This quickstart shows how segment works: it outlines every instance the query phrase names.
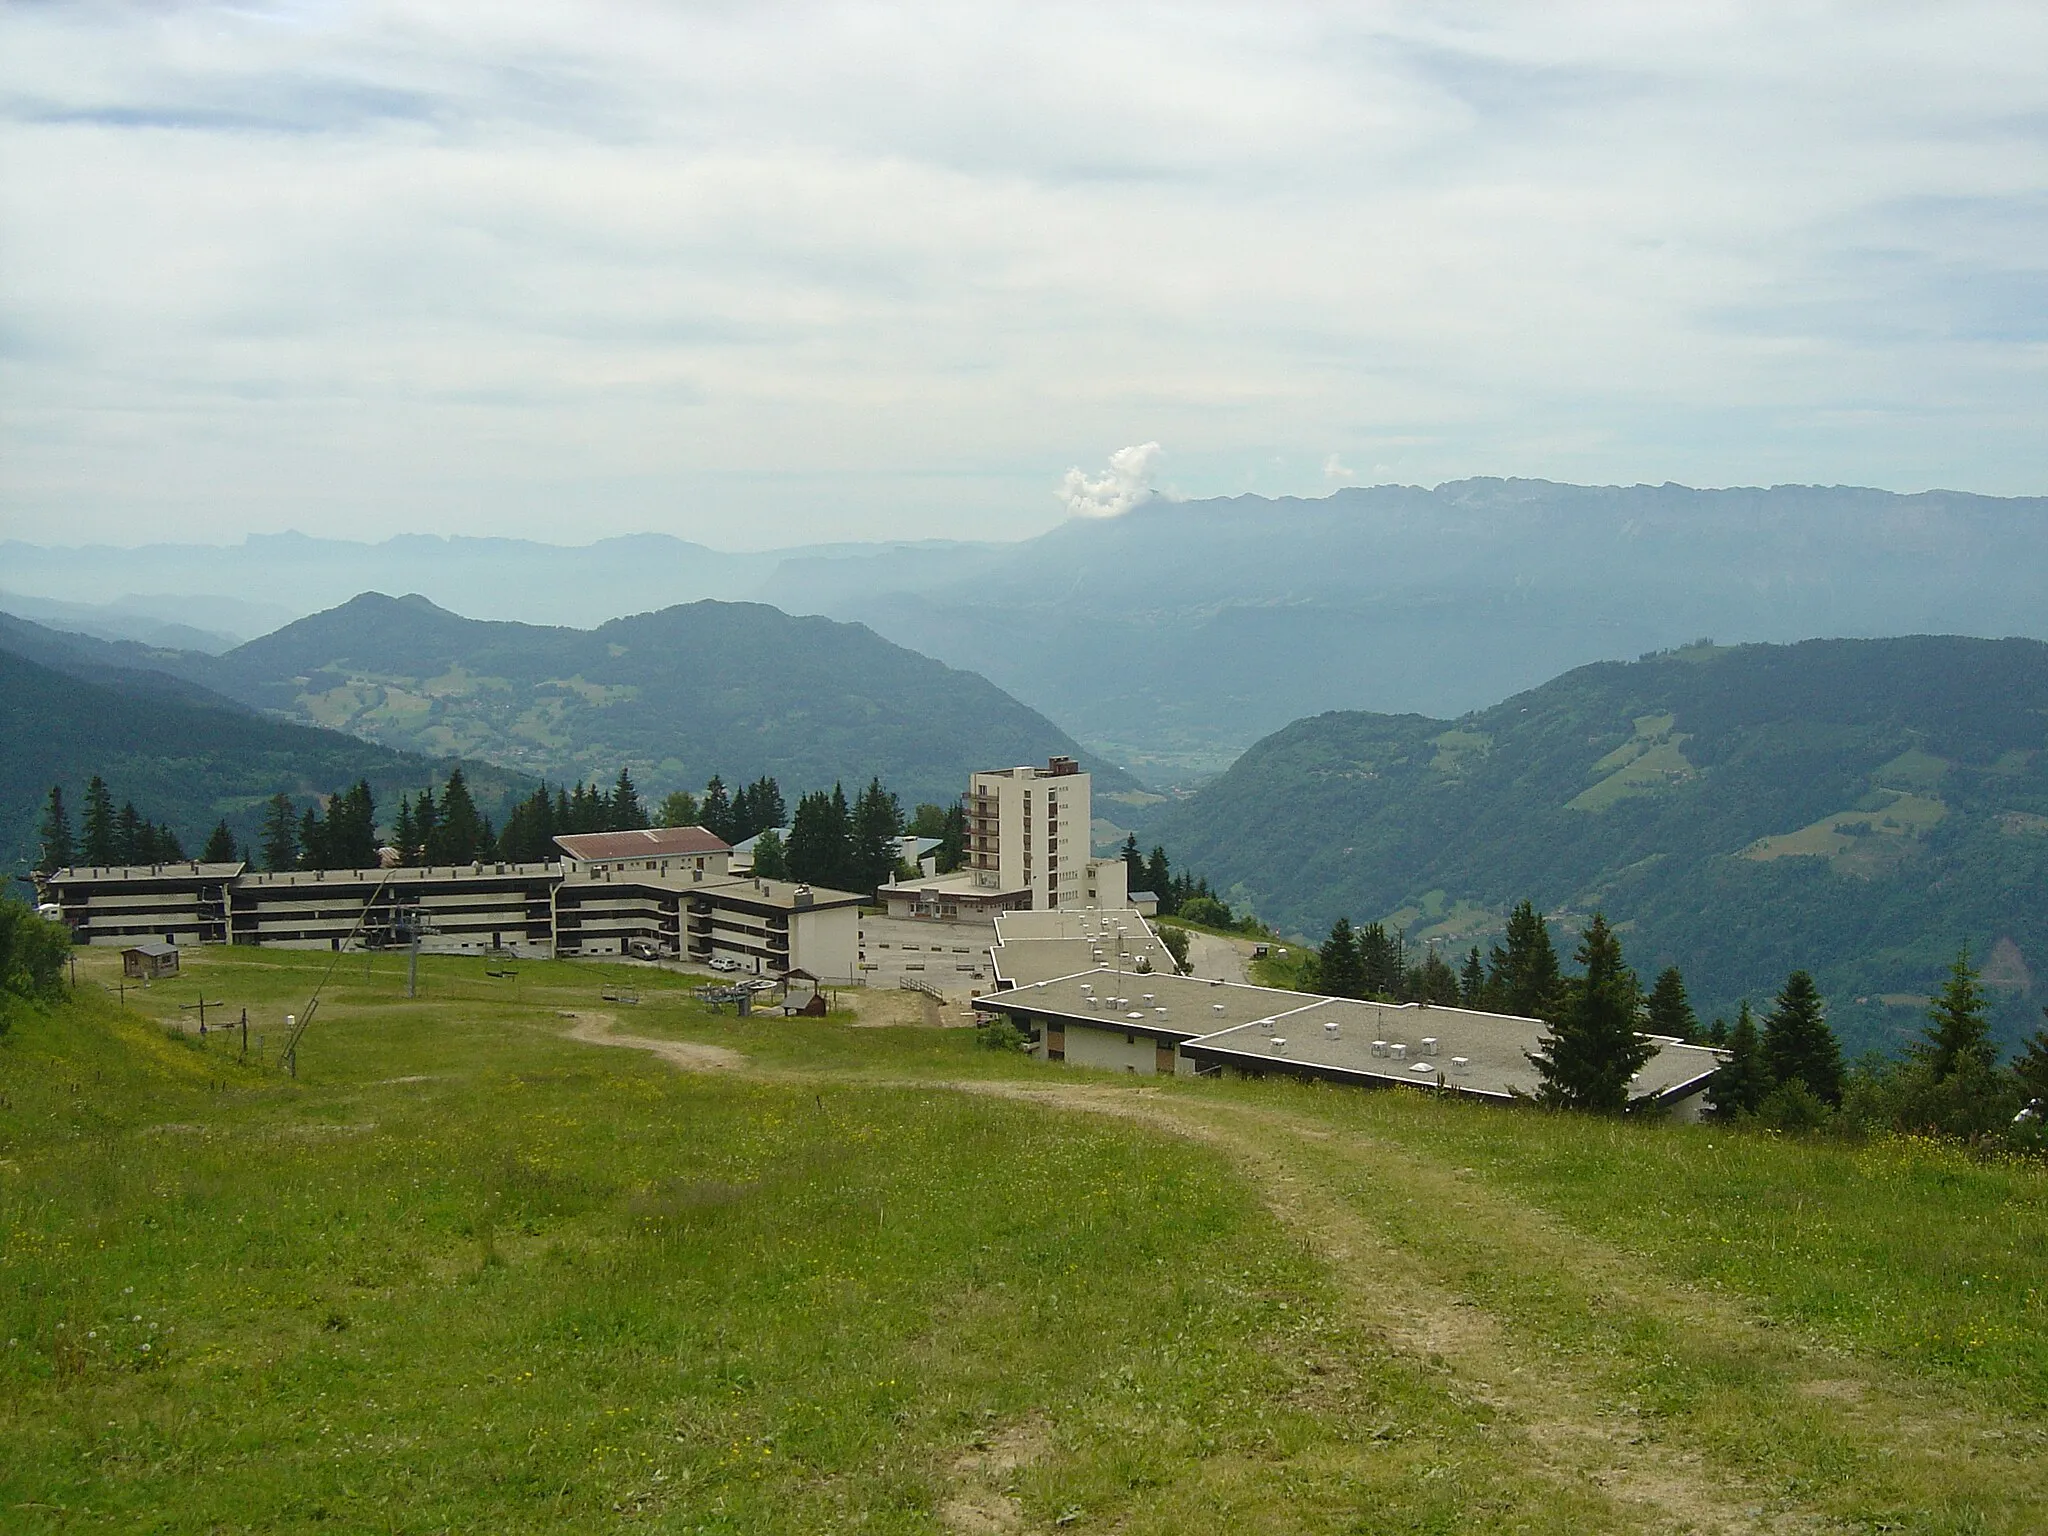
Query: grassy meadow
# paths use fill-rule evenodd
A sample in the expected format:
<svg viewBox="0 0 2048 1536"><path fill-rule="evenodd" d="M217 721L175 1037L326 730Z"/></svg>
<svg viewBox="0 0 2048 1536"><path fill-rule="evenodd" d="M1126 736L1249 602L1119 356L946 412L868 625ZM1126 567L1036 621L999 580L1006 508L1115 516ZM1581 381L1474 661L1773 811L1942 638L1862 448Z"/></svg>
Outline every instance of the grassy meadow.
<svg viewBox="0 0 2048 1536"><path fill-rule="evenodd" d="M492 979L478 960L425 959L421 998L405 1000L400 959L342 959L291 1078L276 1068L284 1014L301 1010L329 955L203 951L182 978L116 996L111 954L83 953L74 1001L17 1015L0 1057L0 1529L13 1530L1305 1531L2038 1530L2048 1524L2048 1179L2038 1165L1987 1164L1924 1143L1805 1144L1699 1127L1623 1124L1275 1083L1132 1082L975 1048L973 1031L913 1027L890 993L818 1022L707 1013L679 976L548 963ZM678 1042L712 1071L568 1036L612 1027L647 1044ZM252 1028L191 1034L201 993ZM601 987L629 975L640 1004L606 1003Z"/></svg>

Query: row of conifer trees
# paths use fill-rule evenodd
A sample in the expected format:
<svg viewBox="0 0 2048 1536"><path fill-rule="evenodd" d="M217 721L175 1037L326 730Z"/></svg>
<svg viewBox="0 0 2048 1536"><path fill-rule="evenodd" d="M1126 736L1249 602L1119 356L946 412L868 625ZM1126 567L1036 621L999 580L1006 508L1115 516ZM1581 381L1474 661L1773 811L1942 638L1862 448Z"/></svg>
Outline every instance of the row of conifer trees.
<svg viewBox="0 0 2048 1536"><path fill-rule="evenodd" d="M1647 990L1624 959L1619 938L1599 912L1586 925L1575 953L1578 975L1564 972L1543 916L1526 900L1511 912L1503 940L1484 957L1475 945L1457 971L1432 952L1409 964L1402 939L1378 922L1358 928L1340 917L1301 978L1303 988L1333 995L1462 1006L1541 1020L1548 1028L1531 1060L1540 1073L1542 1100L1561 1107L1617 1112L1627 1104L1629 1080L1655 1052L1654 1035L1723 1048L1727 1055L1707 1091L1714 1113L1725 1119L1753 1119L1786 1130L1812 1130L1838 1123L1977 1137L2004 1131L2027 1102L2048 1100L2048 1030L2036 1032L2010 1065L2002 1068L1989 1028L1988 1001L1965 949L1929 1005L1926 1025L1902 1059L1874 1055L1846 1066L1819 990L1808 971L1792 971L1761 1020L1744 1000L1732 1027L1720 1019L1702 1029L1677 968L1667 968Z"/></svg>

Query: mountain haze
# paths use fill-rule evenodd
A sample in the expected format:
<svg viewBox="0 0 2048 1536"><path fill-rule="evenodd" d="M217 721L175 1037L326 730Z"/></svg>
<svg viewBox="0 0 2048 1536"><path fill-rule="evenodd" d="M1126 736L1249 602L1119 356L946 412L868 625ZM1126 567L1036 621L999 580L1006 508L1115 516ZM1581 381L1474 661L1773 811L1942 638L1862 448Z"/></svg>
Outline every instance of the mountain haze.
<svg viewBox="0 0 2048 1536"><path fill-rule="evenodd" d="M1391 920L1458 953L1496 932L1509 905L1527 896L1572 926L1597 907L1620 925L1631 961L1646 974L1677 963L1708 1010L1728 1013L1740 996L1763 1000L1795 966L1812 969L1832 999L1836 1025L1853 1044L1892 1043L1916 1027L1942 969L1967 942L1991 981L2005 1038L2037 1025L2048 985L2048 644L1916 637L1690 649L1634 663L1591 665L1460 720L1338 711L1299 721L1255 745L1223 777L1166 813L1152 830L1178 857L1289 929L1320 934L1336 916Z"/></svg>
<svg viewBox="0 0 2048 1536"><path fill-rule="evenodd" d="M1252 741L1293 719L1338 707L1456 716L1589 661L1617 660L1711 636L1724 643L1920 633L2048 636L2048 500L1808 486L1698 490L1676 485L1586 487L1527 480L1477 479L1436 485L1352 488L1319 498L1153 499L1114 519L1075 519L1021 543L927 542L831 545L736 555L652 532L565 549L521 540L408 536L373 545L290 534L252 537L237 545L72 550L0 545L9 588L76 603L127 590L126 611L46 621L159 640L170 616L204 629L220 603L165 595L229 591L310 614L365 590L419 592L443 607L484 618L581 627L701 598L767 602L782 610L864 622L892 642L980 674L1149 782L1190 782L1219 771Z"/></svg>

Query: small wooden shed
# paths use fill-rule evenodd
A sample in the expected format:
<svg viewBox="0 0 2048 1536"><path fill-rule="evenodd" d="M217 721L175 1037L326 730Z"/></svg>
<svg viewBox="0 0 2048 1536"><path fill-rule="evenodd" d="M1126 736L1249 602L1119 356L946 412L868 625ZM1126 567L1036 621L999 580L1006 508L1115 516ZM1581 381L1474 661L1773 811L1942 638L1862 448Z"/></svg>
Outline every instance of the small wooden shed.
<svg viewBox="0 0 2048 1536"><path fill-rule="evenodd" d="M180 951L176 945L162 942L150 942L129 947L123 950L123 971L127 978L148 980L178 975L180 966Z"/></svg>
<svg viewBox="0 0 2048 1536"><path fill-rule="evenodd" d="M793 968L780 976L784 989L784 1015L824 1016L827 1010L826 1000L817 977L800 968ZM808 984L811 993L803 999L798 989L799 984Z"/></svg>

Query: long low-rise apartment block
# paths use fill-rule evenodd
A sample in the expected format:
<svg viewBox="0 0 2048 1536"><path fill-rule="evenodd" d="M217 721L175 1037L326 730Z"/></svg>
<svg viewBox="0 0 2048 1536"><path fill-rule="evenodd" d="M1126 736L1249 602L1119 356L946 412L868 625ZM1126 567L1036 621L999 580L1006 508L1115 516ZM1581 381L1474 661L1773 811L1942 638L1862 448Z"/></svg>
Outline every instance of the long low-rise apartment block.
<svg viewBox="0 0 2048 1536"><path fill-rule="evenodd" d="M1005 1017L1029 1039L1036 1058L1137 1075L1279 1075L1365 1086L1423 1087L1503 1102L1532 1098L1541 1080L1531 1058L1548 1028L1541 1021L1456 1007L1364 1001L1178 975L1142 917L1134 911L1019 914L1000 918L991 960L1000 990L974 998L971 1005L986 1020ZM1697 1119L1704 1089L1723 1057L1712 1049L1654 1036L1656 1051L1630 1084L1631 1106Z"/></svg>
<svg viewBox="0 0 2048 1536"><path fill-rule="evenodd" d="M547 957L626 955L723 963L768 976L799 968L824 981L852 981L857 973L859 894L730 874L730 846L700 827L560 836L560 860L530 863L482 862L460 866L261 872L237 863L59 869L45 884L78 942L97 945L232 943L307 948L378 948L418 942L427 953L497 952Z"/></svg>

